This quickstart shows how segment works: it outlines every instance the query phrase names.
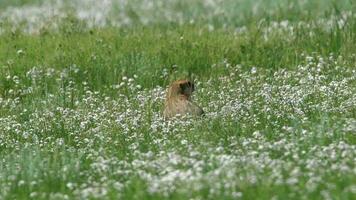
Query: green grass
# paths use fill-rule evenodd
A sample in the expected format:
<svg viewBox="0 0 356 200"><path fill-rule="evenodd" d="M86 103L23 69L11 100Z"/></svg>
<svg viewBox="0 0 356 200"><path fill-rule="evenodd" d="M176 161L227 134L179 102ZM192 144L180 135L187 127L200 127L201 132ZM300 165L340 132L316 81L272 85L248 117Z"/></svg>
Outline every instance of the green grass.
<svg viewBox="0 0 356 200"><path fill-rule="evenodd" d="M0 199L238 199L351 199L355 198L356 114L356 81L355 77L356 55L356 35L355 4L351 1L325 1L317 0L298 3L291 1L227 1L210 7L199 1L178 1L153 3L153 8L140 6L142 1L131 1L123 6L115 2L107 14L109 18L104 26L91 27L85 19L78 19L76 2L63 1L65 6L58 9L67 16L39 19L45 25L32 33L26 31L31 22L23 21L18 24L0 14L0 186ZM207 112L204 118L188 118L164 121L161 116L165 88L172 80L189 77L195 79L197 87L194 99ZM0 10L10 12L13 6L23 9L28 5L41 6L43 1L8 1L0 1ZM131 23L116 26L113 22L122 20L120 13L129 18ZM174 16L170 21L165 17L166 10ZM141 21L144 16L148 19L147 25Z"/></svg>
<svg viewBox="0 0 356 200"><path fill-rule="evenodd" d="M167 84L168 80L157 77L164 67L170 72L177 71L179 77L192 73L204 77L224 75L225 70L212 68L213 64L222 62L225 58L233 65L240 64L245 67L254 66L273 70L281 68L293 69L302 61L301 55L317 52L322 56L328 56L331 52L336 56L342 55L347 58L354 54L353 45L356 41L353 31L356 27L355 22L350 22L343 30L333 27L330 34L316 28L312 30L297 30L298 34L295 38L281 38L278 34L266 42L263 38L263 34L256 26L249 27L246 34L235 36L231 30L210 32L195 26L173 26L163 27L159 26L121 29L95 29L87 32L73 33L66 33L46 34L38 36L32 36L20 34L6 34L1 37L0 58L3 66L1 69L4 74L7 70L11 75L23 77L25 72L35 66L42 68L50 67L58 69L75 65L82 71L73 77L77 82L87 81L94 90L102 90L109 85L117 83L122 76L131 76L135 74L141 77L139 81L141 84L149 87ZM16 52L21 49L25 52L19 56ZM309 37L310 31L319 37ZM352 64L355 60L350 60L348 64ZM0 81L5 82L5 77Z"/></svg>
<svg viewBox="0 0 356 200"><path fill-rule="evenodd" d="M0 10L3 9L4 9L11 6L13 7L27 5L29 5L38 4L46 1L42 0L10 0L12 1L6 0L2 0L4 1L0 1Z"/></svg>

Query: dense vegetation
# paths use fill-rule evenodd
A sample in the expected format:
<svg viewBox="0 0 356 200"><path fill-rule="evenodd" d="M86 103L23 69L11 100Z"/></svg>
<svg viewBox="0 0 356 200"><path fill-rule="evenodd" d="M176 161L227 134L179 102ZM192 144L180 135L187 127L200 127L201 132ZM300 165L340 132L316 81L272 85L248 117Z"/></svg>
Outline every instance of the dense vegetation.
<svg viewBox="0 0 356 200"><path fill-rule="evenodd" d="M356 3L348 0L273 1L269 0L182 0L133 0L103 0L55 0L1 0L0 6L0 199L224 199L352 199L356 194L356 47ZM194 99L208 113L202 118L187 117L170 121L163 121L161 113L166 86L173 80L188 77L195 80L197 89Z"/></svg>

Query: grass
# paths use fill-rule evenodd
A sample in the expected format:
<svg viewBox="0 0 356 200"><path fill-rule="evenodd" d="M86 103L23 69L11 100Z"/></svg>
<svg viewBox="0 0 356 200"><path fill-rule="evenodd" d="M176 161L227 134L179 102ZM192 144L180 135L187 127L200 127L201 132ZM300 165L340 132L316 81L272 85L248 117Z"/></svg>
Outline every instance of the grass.
<svg viewBox="0 0 356 200"><path fill-rule="evenodd" d="M317 0L298 3L289 1L226 1L209 5L206 1L151 1L152 5L141 6L142 1L130 1L120 5L114 0L112 5L90 3L79 0L45 4L41 1L5 1L0 2L0 9L6 14L0 14L0 170L0 199L274 199L351 199L355 198L356 114L356 89L355 68L356 64L355 5L352 1L325 1ZM187 118L164 121L161 116L165 87L173 80L186 77L195 79L197 89L194 99L207 113L204 118ZM95 14L97 9L106 16L105 20L84 17L78 13ZM24 17L12 18L13 9L20 9ZM64 15L46 13L48 6ZM42 12L32 13L31 4ZM90 11L90 4L96 5L94 10ZM27 21L34 15L35 22Z"/></svg>
<svg viewBox="0 0 356 200"><path fill-rule="evenodd" d="M191 26L177 26L163 27L157 26L140 28L93 30L81 33L60 33L36 36L10 34L1 36L1 59L4 65L1 71L5 72L11 67L10 74L18 76L24 76L24 72L35 66L42 68L50 67L58 69L75 65L83 72L89 73L85 76L80 73L74 77L77 82L87 81L94 90L101 90L111 84L117 83L123 76L132 76L136 74L141 77L139 81L143 85L151 87L157 84L162 85L167 84L168 80L155 77L165 68L170 71L177 71L177 77L193 73L199 76L208 77L212 74L217 75L222 75L227 71L214 69L212 64L221 62L226 58L232 65L241 64L246 67L255 66L268 69L289 68L295 68L302 60L301 55L319 52L323 56L327 56L332 53L349 57L354 53L352 46L356 39L352 35L356 25L351 22L343 31L333 28L329 34L317 29L312 32L320 37L309 37L309 30L297 30L299 35L294 38L280 38L278 34L267 41L263 40L263 33L255 27L251 27L246 34L235 36L233 31L219 31L209 32L203 29ZM23 54L16 53L19 49L24 50ZM143 76L149 71L152 76ZM6 77L1 77L4 83Z"/></svg>

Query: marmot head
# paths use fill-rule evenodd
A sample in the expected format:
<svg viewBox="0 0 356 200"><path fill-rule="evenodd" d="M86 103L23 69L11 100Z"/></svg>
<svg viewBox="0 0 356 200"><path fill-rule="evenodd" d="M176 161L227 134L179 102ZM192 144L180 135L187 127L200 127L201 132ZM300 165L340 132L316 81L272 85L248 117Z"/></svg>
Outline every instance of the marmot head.
<svg viewBox="0 0 356 200"><path fill-rule="evenodd" d="M168 90L168 94L167 99L173 98L179 96L183 96L187 98L188 99L190 99L191 95L195 89L194 84L192 81L184 79L185 80L178 80L172 83L169 88Z"/></svg>

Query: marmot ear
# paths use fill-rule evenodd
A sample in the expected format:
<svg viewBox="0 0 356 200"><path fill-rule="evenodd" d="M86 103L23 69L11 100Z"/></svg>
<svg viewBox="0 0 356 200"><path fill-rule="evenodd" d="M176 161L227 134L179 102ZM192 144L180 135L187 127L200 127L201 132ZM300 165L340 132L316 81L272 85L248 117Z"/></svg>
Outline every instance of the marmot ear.
<svg viewBox="0 0 356 200"><path fill-rule="evenodd" d="M196 90L195 89L195 86L193 81L189 81L188 80L187 85L191 90L192 91Z"/></svg>

